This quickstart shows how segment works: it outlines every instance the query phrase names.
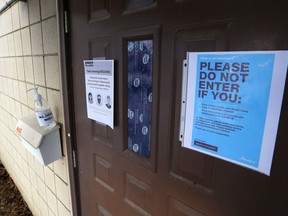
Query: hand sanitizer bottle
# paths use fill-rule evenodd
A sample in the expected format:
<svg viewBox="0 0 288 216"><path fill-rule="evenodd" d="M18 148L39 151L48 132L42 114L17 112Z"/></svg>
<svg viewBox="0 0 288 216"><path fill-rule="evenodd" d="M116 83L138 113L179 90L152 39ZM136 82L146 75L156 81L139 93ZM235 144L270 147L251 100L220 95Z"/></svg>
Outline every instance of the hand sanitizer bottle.
<svg viewBox="0 0 288 216"><path fill-rule="evenodd" d="M27 92L33 90L35 94L34 98L35 104L34 111L35 109L35 114L39 124L40 125L42 129L47 130L52 128L56 126L56 123L53 117L53 115L51 109L48 104L46 100L44 100L42 96L38 92L38 87L37 87L27 90Z"/></svg>

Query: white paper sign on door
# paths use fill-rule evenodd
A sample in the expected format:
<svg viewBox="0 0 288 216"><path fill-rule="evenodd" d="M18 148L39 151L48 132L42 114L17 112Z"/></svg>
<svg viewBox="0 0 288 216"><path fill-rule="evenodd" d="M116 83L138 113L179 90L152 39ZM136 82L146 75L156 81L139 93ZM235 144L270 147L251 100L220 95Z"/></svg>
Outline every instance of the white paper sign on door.
<svg viewBox="0 0 288 216"><path fill-rule="evenodd" d="M88 118L109 126L113 129L114 123L114 60L84 60L85 81L86 91L86 102L87 112Z"/></svg>

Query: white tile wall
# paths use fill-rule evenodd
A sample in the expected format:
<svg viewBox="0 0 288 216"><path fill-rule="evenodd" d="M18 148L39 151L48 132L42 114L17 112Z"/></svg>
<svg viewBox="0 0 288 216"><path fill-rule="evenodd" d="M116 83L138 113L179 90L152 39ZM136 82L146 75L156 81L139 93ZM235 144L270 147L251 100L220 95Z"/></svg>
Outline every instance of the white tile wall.
<svg viewBox="0 0 288 216"><path fill-rule="evenodd" d="M49 210L48 215L51 216L55 216L59 214L56 213L55 215L54 213L49 207L48 212ZM57 210L57 209L58 208L54 209Z"/></svg>
<svg viewBox="0 0 288 216"><path fill-rule="evenodd" d="M16 119L15 117L15 123L18 121L16 120L22 118L22 116L21 103L17 101L15 101L15 108L16 114L15 115Z"/></svg>
<svg viewBox="0 0 288 216"><path fill-rule="evenodd" d="M25 76L24 65L24 61L23 57L17 57L16 60L17 71L17 75L19 80L24 81L26 80Z"/></svg>
<svg viewBox="0 0 288 216"><path fill-rule="evenodd" d="M13 90L14 98L18 101L20 101L20 97L19 86L19 81L15 80L13 80ZM16 110L17 113L19 110Z"/></svg>
<svg viewBox="0 0 288 216"><path fill-rule="evenodd" d="M47 201L46 203L42 197L39 197L39 204L41 215L42 216L48 216L48 206Z"/></svg>
<svg viewBox="0 0 288 216"><path fill-rule="evenodd" d="M48 186L49 190L51 190L55 195L56 193L55 179L55 175L54 173L49 167L45 167L44 169L45 179L46 185Z"/></svg>
<svg viewBox="0 0 288 216"><path fill-rule="evenodd" d="M33 59L33 65L35 77L35 84L38 86L45 86L45 78L44 69L43 56L34 56Z"/></svg>
<svg viewBox="0 0 288 216"><path fill-rule="evenodd" d="M53 115L56 121L62 123L64 123L63 116L62 108L59 105L59 101L61 101L61 96L60 92L55 90L49 89L47 89L48 100L53 113Z"/></svg>
<svg viewBox="0 0 288 216"><path fill-rule="evenodd" d="M34 102L33 100L34 96L32 92L25 92L29 89L37 85L43 98L48 99L56 120L64 125L60 78L60 70L58 48L57 20L56 13L56 0L28 0L25 2L20 1L0 15L0 130L0 158L3 163L18 187L34 216L71 216L71 208L67 161L65 156L61 159L45 167L29 152L24 148L18 135L15 130L18 119L33 113ZM67 156L65 140L63 146L64 151L63 154Z"/></svg>
<svg viewBox="0 0 288 216"><path fill-rule="evenodd" d="M23 55L22 43L21 34L20 30L19 30L15 32L14 31L14 36L15 50L15 54L16 56L20 56Z"/></svg>
<svg viewBox="0 0 288 216"><path fill-rule="evenodd" d="M3 45L2 40L3 40L1 36L1 33L0 35L0 46L3 47ZM0 49L0 57L3 57L3 49ZM0 34L1 32L1 24L0 26ZM0 23L1 21L1 16L0 18ZM0 74L1 74L1 73L0 72Z"/></svg>
<svg viewBox="0 0 288 216"><path fill-rule="evenodd" d="M29 16L30 24L32 24L36 22L39 22L40 20L40 9L39 0L30 0L28 1L29 11Z"/></svg>
<svg viewBox="0 0 288 216"><path fill-rule="evenodd" d="M27 27L21 30L22 43L23 53L23 55L31 55L31 42L30 33L30 29L31 28Z"/></svg>
<svg viewBox="0 0 288 216"><path fill-rule="evenodd" d="M47 87L48 87L59 90L60 88L60 77L59 64L59 60L58 56L47 56L46 55L45 60L46 77Z"/></svg>
<svg viewBox="0 0 288 216"><path fill-rule="evenodd" d="M18 76L17 73L16 58L9 58L10 60L10 71L11 69L10 73L11 73L10 77L14 79L17 79Z"/></svg>
<svg viewBox="0 0 288 216"><path fill-rule="evenodd" d="M8 37L8 42L9 56L15 56L15 47L13 34L9 34Z"/></svg>
<svg viewBox="0 0 288 216"><path fill-rule="evenodd" d="M24 107L23 103L24 104L27 104L27 97L26 86L25 82L20 81L19 83L19 87L20 101ZM23 108L22 111L23 113Z"/></svg>
<svg viewBox="0 0 288 216"><path fill-rule="evenodd" d="M19 6L16 4L12 6L12 16L13 30L16 30L20 28L20 23L19 10Z"/></svg>
<svg viewBox="0 0 288 216"><path fill-rule="evenodd" d="M13 27L12 22L12 14L11 10L7 10L4 14L3 12L1 23L2 30L2 34L7 34L11 32L12 32Z"/></svg>
<svg viewBox="0 0 288 216"><path fill-rule="evenodd" d="M59 199L63 204L65 207L69 209L70 207L70 199L68 195L67 197L68 190L69 192L68 186L64 181L57 176L56 175L55 180L57 195Z"/></svg>
<svg viewBox="0 0 288 216"><path fill-rule="evenodd" d="M41 11L42 19L49 18L47 17L55 16L56 14L56 7L53 6L56 4L56 0L41 0Z"/></svg>
<svg viewBox="0 0 288 216"><path fill-rule="evenodd" d="M8 96L10 96L9 100L11 100L9 101L13 100L14 96L13 93L14 95L13 84L13 80L9 78L8 80L7 78L8 84Z"/></svg>
<svg viewBox="0 0 288 216"><path fill-rule="evenodd" d="M57 200L58 206L57 205L58 209L58 215L61 216L59 215L64 216L70 216L70 212L69 211L61 202L62 201Z"/></svg>
<svg viewBox="0 0 288 216"><path fill-rule="evenodd" d="M44 53L47 54L54 54L58 52L58 43L57 28L57 24L55 16L42 22L43 39L44 45Z"/></svg>
<svg viewBox="0 0 288 216"><path fill-rule="evenodd" d="M26 82L28 82L32 84L34 84L34 79L33 66L32 57L30 56L28 57L24 57L24 67Z"/></svg>
<svg viewBox="0 0 288 216"><path fill-rule="evenodd" d="M9 55L8 41L8 37L7 36L3 36L2 39L2 44L1 51L2 49L2 54L4 57L8 57Z"/></svg>
<svg viewBox="0 0 288 216"><path fill-rule="evenodd" d="M48 206L51 211L52 209L53 214L57 214L57 199L55 194L47 187L46 189L47 193Z"/></svg>
<svg viewBox="0 0 288 216"><path fill-rule="evenodd" d="M18 3L19 7L20 21L20 25L22 28L29 25L29 21L28 6L26 2L20 2Z"/></svg>
<svg viewBox="0 0 288 216"><path fill-rule="evenodd" d="M32 47L32 51L33 55L43 55L43 43L42 36L41 23L36 23L38 24L35 24L30 27L31 29L31 35Z"/></svg>
<svg viewBox="0 0 288 216"><path fill-rule="evenodd" d="M0 16L0 36L2 36L2 25L1 27L2 21L1 23L2 18ZM0 1L1 3L1 0ZM1 56L1 55L0 54L0 56Z"/></svg>
<svg viewBox="0 0 288 216"><path fill-rule="evenodd" d="M47 200L46 187L45 183L44 183L40 177L38 175L37 180L37 184L39 195L45 200Z"/></svg>
<svg viewBox="0 0 288 216"><path fill-rule="evenodd" d="M37 188L37 177L36 173L33 168L32 169L29 165L29 173L30 181L33 187L36 188Z"/></svg>

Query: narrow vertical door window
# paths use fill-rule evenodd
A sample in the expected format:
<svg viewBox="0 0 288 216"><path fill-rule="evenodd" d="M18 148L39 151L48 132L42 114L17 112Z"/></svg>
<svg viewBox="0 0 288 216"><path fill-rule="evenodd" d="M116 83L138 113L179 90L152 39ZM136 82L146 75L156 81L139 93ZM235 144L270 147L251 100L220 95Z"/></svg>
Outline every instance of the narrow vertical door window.
<svg viewBox="0 0 288 216"><path fill-rule="evenodd" d="M127 41L128 57L128 126L128 149L136 153L146 157L150 158L151 137L152 119L152 85L153 41L151 40L133 40Z"/></svg>

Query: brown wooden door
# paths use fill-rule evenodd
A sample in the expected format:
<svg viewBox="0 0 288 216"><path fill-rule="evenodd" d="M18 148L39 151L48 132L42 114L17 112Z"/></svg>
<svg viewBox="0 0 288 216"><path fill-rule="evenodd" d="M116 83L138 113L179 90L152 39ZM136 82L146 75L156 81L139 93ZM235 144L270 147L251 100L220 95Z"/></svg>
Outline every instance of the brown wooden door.
<svg viewBox="0 0 288 216"><path fill-rule="evenodd" d="M287 118L287 99L284 98L272 168L270 177L266 176L231 163L183 148L178 140L182 73L182 61L188 51L267 50L288 49L287 10L282 2L270 4L260 1L251 2L219 0L215 1L205 0L157 0L70 0L71 28L71 49L74 101L78 160L79 194L81 202L81 212L83 216L96 215L133 216L142 215L165 216L282 216L288 215L288 171ZM131 42L153 41L151 60L153 101L151 106L150 155L144 156L134 152L129 146L128 131L129 124L127 114L129 100L128 71L128 47ZM115 59L115 126L113 130L87 118L83 60L99 58Z"/></svg>

